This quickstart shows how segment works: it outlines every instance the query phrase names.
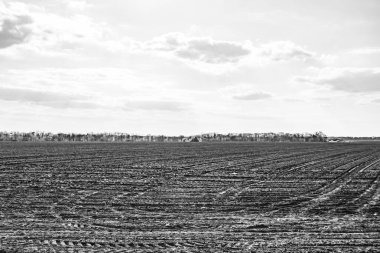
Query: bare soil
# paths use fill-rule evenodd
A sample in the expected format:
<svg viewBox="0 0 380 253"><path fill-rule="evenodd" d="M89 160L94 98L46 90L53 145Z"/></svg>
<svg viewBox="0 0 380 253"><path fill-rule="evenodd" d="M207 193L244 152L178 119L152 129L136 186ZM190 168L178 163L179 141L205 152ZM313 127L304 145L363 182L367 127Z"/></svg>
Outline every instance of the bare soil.
<svg viewBox="0 0 380 253"><path fill-rule="evenodd" d="M0 252L380 252L380 143L157 143L0 143Z"/></svg>

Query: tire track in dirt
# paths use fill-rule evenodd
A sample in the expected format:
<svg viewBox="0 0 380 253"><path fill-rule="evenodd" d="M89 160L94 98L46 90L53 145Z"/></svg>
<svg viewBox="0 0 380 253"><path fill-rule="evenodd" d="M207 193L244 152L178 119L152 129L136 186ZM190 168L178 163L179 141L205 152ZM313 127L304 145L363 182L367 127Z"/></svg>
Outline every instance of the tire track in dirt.
<svg viewBox="0 0 380 253"><path fill-rule="evenodd" d="M366 162L371 159L376 152L374 152L358 160L354 160L339 166L333 170L337 170L342 167L349 167L330 182L316 189L311 191L280 202L278 203L274 203L272 207L275 210L268 210L268 215L282 212L287 213L290 211L300 213L304 213L313 208L317 206L321 203L329 199L335 193L342 189L342 187L352 180L353 176L358 173L361 173L373 165L379 162L380 159L370 162L372 163L363 167L360 167L361 164Z"/></svg>
<svg viewBox="0 0 380 253"><path fill-rule="evenodd" d="M202 243L190 241L181 241L165 240L150 242L142 242L126 240L117 240L113 242L105 241L83 240L73 240L69 238L63 238L61 239L52 239L38 240L35 242L43 248L45 247L49 248L53 247L55 250L60 252L72 249L76 251L87 250L97 252L105 252L105 250L112 250L112 252L161 252L162 250L175 252L178 250L184 250L201 247L205 247L206 245Z"/></svg>
<svg viewBox="0 0 380 253"><path fill-rule="evenodd" d="M360 165L356 166L341 174L341 176L332 181L328 186L324 188L322 194L321 194L317 197L311 200L305 205L300 209L301 213L304 213L309 212L321 205L324 201L325 202L333 197L337 192L341 191L344 186L352 180L353 180L354 176L362 173L369 168L379 163L380 159L378 159L361 168ZM328 210L331 211L333 210Z"/></svg>
<svg viewBox="0 0 380 253"><path fill-rule="evenodd" d="M372 213L376 215L380 215L380 166L378 166L379 168L378 169L379 171L376 177L371 183L369 187L351 204L357 204L355 203L360 202L364 199L366 203L360 206L357 210L358 212L363 213L368 213L371 209L372 206L373 210L374 209ZM376 208L373 208L375 206L379 206Z"/></svg>
<svg viewBox="0 0 380 253"><path fill-rule="evenodd" d="M240 184L239 187L232 187L226 188L222 191L217 194L215 198L216 202L225 201L231 202L239 198L241 194L247 191L252 187L252 183L256 182L255 181L255 180L248 179ZM303 168L307 166L311 163L313 164L317 164L317 161L321 161L326 158L325 157L323 158L317 159L316 161L306 162L306 164L302 162L297 164L300 164L298 165L294 165L288 166L285 168L290 167L290 169L282 169L285 167L281 167L279 170L282 172L280 174L275 176L280 176L285 175L287 171L295 171L295 170ZM284 206L289 205L289 199L285 199L287 200L280 201L280 203L274 203L280 206L282 205ZM329 155L330 160L329 158L327 161L336 161L337 154L333 154L335 155ZM297 196L291 199L294 201L295 200L299 200L299 196ZM241 210L248 208L242 206ZM338 158L339 156L343 154L338 154ZM273 213L276 212L275 210ZM270 203L267 204L270 205Z"/></svg>
<svg viewBox="0 0 380 253"><path fill-rule="evenodd" d="M363 190L361 190L357 197L347 202L345 202L343 206L340 206L329 211L329 213L340 213L344 214L351 213L365 213L367 209L368 210L370 206L376 202L376 198L378 194L377 195L376 191L380 191L380 170L379 170L375 178L371 180L367 180L369 181ZM379 161L378 163L374 164L373 163L373 167L380 164Z"/></svg>

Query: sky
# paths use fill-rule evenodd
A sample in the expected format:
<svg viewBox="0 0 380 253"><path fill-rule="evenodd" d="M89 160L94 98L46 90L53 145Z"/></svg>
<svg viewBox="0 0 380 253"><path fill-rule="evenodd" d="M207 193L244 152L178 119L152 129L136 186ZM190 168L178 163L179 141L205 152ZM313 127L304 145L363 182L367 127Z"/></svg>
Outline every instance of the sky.
<svg viewBox="0 0 380 253"><path fill-rule="evenodd" d="M330 136L380 136L380 1L376 0L228 0L159 0L109 0L0 0L0 131L39 131L84 133L91 132L120 132L142 134L188 135L213 132L224 133L285 132L297 133L321 131Z"/></svg>

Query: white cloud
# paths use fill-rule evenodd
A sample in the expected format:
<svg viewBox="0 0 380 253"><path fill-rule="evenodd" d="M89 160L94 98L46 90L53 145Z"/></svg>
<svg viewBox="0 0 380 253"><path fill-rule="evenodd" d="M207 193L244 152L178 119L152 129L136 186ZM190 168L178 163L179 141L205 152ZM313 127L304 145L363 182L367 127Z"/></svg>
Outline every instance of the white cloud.
<svg viewBox="0 0 380 253"><path fill-rule="evenodd" d="M32 31L31 27L31 23L33 23L32 17L23 10L19 8L14 10L10 10L4 3L0 2L0 49L12 46L12 45L22 43L28 38Z"/></svg>
<svg viewBox="0 0 380 253"><path fill-rule="evenodd" d="M261 100L265 100L273 98L274 96L270 93L260 90L255 86L257 85L247 84L237 84L239 85L228 86L219 90L219 94L223 97L228 98L235 100L243 100L250 101Z"/></svg>
<svg viewBox="0 0 380 253"><path fill-rule="evenodd" d="M124 109L127 110L138 110L157 111L173 111L171 112L185 110L188 104L177 101L152 100L136 100L134 101L128 101L125 105Z"/></svg>
<svg viewBox="0 0 380 253"><path fill-rule="evenodd" d="M68 7L74 10L84 10L92 6L92 5L87 2L87 1L76 0L74 1L68 1L67 4Z"/></svg>
<svg viewBox="0 0 380 253"><path fill-rule="evenodd" d="M323 68L321 69L314 69L312 75L306 76L298 76L293 79L296 81L302 83L309 83L319 85L324 85L336 90L350 92L375 92L380 91L380 68Z"/></svg>
<svg viewBox="0 0 380 253"><path fill-rule="evenodd" d="M194 97L194 92L178 89L155 78L153 80L149 77L144 76L122 68L84 68L66 69L44 68L36 70L24 70L12 69L0 74L0 84L7 84L7 86L0 86L0 100L5 101L11 101L21 104L38 105L58 109L72 108L83 109L100 109L122 111L135 111L139 110L146 111L162 111L173 112L187 110L190 106Z"/></svg>
<svg viewBox="0 0 380 253"><path fill-rule="evenodd" d="M88 48L95 48L92 53L95 53L100 44L107 51L106 42L108 42L107 35L109 31L104 23L95 22L89 17L84 15L80 15L75 11L68 15L60 15L49 11L39 5L35 5L28 3L12 2L0 3L0 49L23 43L12 51L8 50L8 55L10 52L14 55L25 55L32 52L44 55L66 56L80 53ZM83 2L76 2L70 1L66 7L68 9L72 5L79 7Z"/></svg>
<svg viewBox="0 0 380 253"><path fill-rule="evenodd" d="M315 58L316 54L312 52L305 49L305 48L295 44L295 43L288 41L277 41L262 45L259 49L258 54L271 60L276 61L302 60L304 61L310 59Z"/></svg>
<svg viewBox="0 0 380 253"><path fill-rule="evenodd" d="M66 5L59 4L67 11L62 13L50 12L41 6L28 3L9 2L0 6L4 13L8 13L2 24L3 28L0 33L0 57L5 60L10 59L22 62L23 58L39 60L39 64L55 62L59 61L63 63L96 65L105 60L110 64L116 64L123 62L126 58L139 57L144 54L149 57L157 57L169 60L178 60L199 71L215 74L220 74L235 70L242 66L256 67L276 62L301 61L319 58L316 54L290 41L278 41L256 45L251 41L247 40L243 41L223 40L208 36L192 36L182 33L169 33L144 41L137 40L131 37L125 37L116 29L108 24L97 21L77 10L88 7L86 1L69 1ZM71 14L70 9L74 9Z"/></svg>
<svg viewBox="0 0 380 253"><path fill-rule="evenodd" d="M272 96L271 94L262 92L250 92L250 93L238 95L234 95L233 98L239 100L262 100L271 98Z"/></svg>
<svg viewBox="0 0 380 253"><path fill-rule="evenodd" d="M362 47L364 48L359 48L349 51L349 53L353 54L364 55L379 54L380 52L380 48L378 47Z"/></svg>
<svg viewBox="0 0 380 253"><path fill-rule="evenodd" d="M170 33L155 38L150 41L142 42L141 44L142 49L166 52L171 54L179 58L195 61L198 61L213 64L236 62L240 60L241 58L250 54L249 43L243 43L228 41L215 40L209 37L188 37L181 33Z"/></svg>
<svg viewBox="0 0 380 253"><path fill-rule="evenodd" d="M290 41L276 41L254 46L251 41L229 41L219 40L209 37L197 37L191 36L181 33L168 33L144 42L134 41L129 40L129 46L137 51L148 52L152 52L162 56L166 56L182 60L192 67L209 72L221 73L235 68L242 65L258 66L268 64L272 62L301 61L313 60L322 61L322 57Z"/></svg>

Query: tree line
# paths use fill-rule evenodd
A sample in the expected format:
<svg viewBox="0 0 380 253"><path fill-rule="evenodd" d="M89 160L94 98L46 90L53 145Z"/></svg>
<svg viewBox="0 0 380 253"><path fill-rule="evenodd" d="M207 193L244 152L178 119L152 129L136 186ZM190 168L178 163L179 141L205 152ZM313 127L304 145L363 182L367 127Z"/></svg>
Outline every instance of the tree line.
<svg viewBox="0 0 380 253"><path fill-rule="evenodd" d="M84 134L72 133L61 133L39 132L7 132L0 132L0 141L12 141L23 142L21 141L36 142L48 141L55 142L223 142L232 141L241 142L245 141L258 142L327 142L327 137L323 132L307 133L255 133L229 133L227 134L211 133L188 136L181 135L179 136L151 135L142 135L122 133L88 133Z"/></svg>

